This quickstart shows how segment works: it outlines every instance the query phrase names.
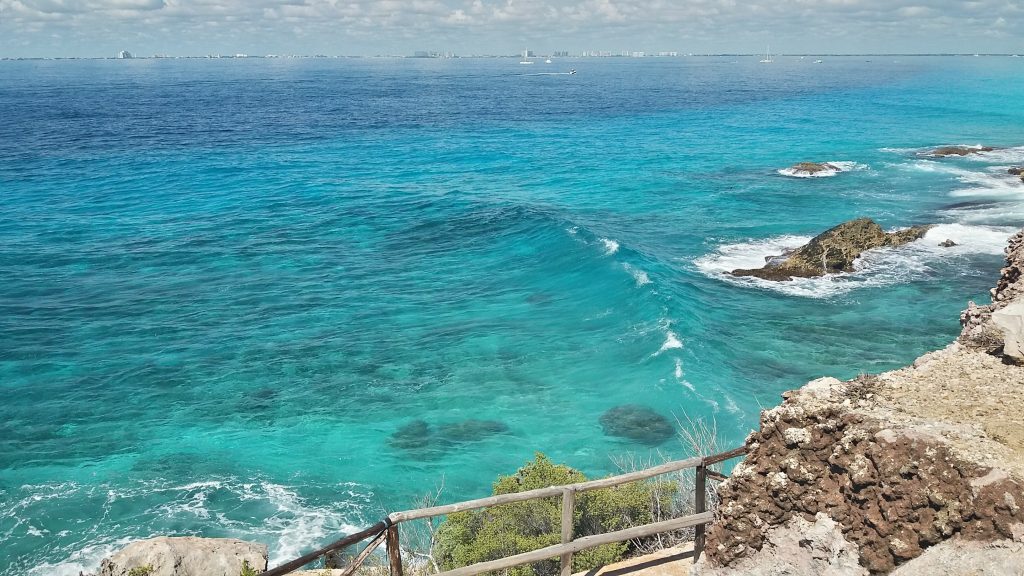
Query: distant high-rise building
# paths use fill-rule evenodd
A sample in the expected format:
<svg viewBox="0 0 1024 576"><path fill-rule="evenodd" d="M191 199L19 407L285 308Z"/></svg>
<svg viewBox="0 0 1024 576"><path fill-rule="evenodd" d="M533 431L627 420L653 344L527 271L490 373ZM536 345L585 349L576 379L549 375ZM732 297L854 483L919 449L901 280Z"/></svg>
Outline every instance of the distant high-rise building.
<svg viewBox="0 0 1024 576"><path fill-rule="evenodd" d="M117 58L120 59L132 59L133 55L129 52L124 50L119 52Z"/></svg>

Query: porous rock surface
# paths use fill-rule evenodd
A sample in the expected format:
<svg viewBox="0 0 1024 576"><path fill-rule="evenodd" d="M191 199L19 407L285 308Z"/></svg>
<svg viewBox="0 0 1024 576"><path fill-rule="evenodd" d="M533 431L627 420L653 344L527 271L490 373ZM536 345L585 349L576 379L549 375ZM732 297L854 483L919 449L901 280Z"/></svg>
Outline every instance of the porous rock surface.
<svg viewBox="0 0 1024 576"><path fill-rule="evenodd" d="M730 273L735 276L752 276L767 280L783 281L798 277L815 277L833 273L853 271L853 263L865 251L877 248L899 246L922 238L932 226L916 226L906 229L887 233L876 223L868 218L859 218L838 225L818 235L805 245L778 258L769 258L766 266L754 269L736 269Z"/></svg>
<svg viewBox="0 0 1024 576"><path fill-rule="evenodd" d="M266 545L234 539L183 537L158 537L133 542L102 562L98 576L127 576L133 568L152 567L151 576L240 576L244 561L259 573L267 569L268 550Z"/></svg>
<svg viewBox="0 0 1024 576"><path fill-rule="evenodd" d="M733 576L740 574L747 576L868 576L868 571L858 563L858 550L856 545L845 539L840 526L826 515L818 513L812 523L799 516L794 516L784 524L769 530L765 537L765 543L757 553L741 559L732 566L725 568L712 568L702 559L691 573L700 576Z"/></svg>

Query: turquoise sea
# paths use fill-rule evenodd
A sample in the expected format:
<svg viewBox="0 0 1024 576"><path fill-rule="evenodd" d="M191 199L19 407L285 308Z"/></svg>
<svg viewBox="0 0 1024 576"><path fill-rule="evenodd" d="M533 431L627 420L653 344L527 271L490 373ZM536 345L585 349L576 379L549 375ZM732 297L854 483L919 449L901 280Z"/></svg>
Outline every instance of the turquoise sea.
<svg viewBox="0 0 1024 576"><path fill-rule="evenodd" d="M169 533L236 537L266 542L275 564L405 507L443 485L442 501L484 496L497 474L512 472L538 450L595 476L616 472L618 464L688 456L680 441L607 436L599 422L603 412L626 403L647 406L667 417L715 422L723 448L737 445L781 392L823 375L845 378L895 368L951 341L967 299L987 301L1007 236L1024 223L1024 185L1005 168L1024 163L1024 59L1007 57L876 57L780 58L765 66L755 57L559 60L522 67L516 59L416 60L409 59L0 61L0 575L64 576L95 568L103 556L131 539ZM844 220L869 215L887 228L939 223L921 242L866 256L852 275L779 284L722 277L721 270L751 266ZM801 160L838 161L846 171L826 178L790 178L777 171ZM1003 149L967 158L937 159L919 153L943 144L988 144Z"/></svg>

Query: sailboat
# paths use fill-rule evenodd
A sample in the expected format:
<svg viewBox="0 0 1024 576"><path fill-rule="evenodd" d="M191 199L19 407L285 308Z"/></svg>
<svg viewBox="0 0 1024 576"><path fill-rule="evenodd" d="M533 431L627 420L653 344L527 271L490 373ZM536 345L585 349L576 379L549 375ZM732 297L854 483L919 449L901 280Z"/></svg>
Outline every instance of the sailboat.
<svg viewBox="0 0 1024 576"><path fill-rule="evenodd" d="M760 60L760 63L773 63L774 59L773 61L770 51L770 44L767 48L764 59Z"/></svg>

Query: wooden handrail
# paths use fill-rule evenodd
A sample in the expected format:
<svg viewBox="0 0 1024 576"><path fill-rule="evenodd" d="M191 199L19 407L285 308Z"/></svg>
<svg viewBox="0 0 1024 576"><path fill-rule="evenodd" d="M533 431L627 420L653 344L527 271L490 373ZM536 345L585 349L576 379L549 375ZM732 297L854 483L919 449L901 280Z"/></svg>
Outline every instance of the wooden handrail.
<svg viewBox="0 0 1024 576"><path fill-rule="evenodd" d="M260 574L260 576L283 576L313 561L330 552L344 548L373 535L375 539L347 570L354 571L365 557L382 539L387 541L389 561L393 576L402 576L397 524L402 522L445 515L461 511L550 497L562 497L562 543L541 549L496 560L484 562L442 573L436 576L469 576L557 557L562 560L561 576L568 576L571 572L572 553L601 545L628 540L688 527L696 527L694 559L699 558L704 546L704 525L712 521L712 512L705 512L706 480L709 476L717 478L725 476L711 471L706 467L746 454L746 447L740 447L720 454L670 462L643 470L601 479L567 485L554 486L516 493L505 494L439 506L391 513L383 520L368 528ZM648 524L619 531L573 539L571 523L576 493L616 486L689 468L697 468L697 482L695 498L696 513L689 516Z"/></svg>
<svg viewBox="0 0 1024 576"><path fill-rule="evenodd" d="M281 576L297 569L311 562L332 551L344 548L371 536L377 535L388 527L388 524L383 520L370 527L354 534L345 537L333 543L279 566L261 573L260 576Z"/></svg>
<svg viewBox="0 0 1024 576"><path fill-rule="evenodd" d="M607 533L580 538L569 543L549 546L541 549L491 561L483 562L441 573L436 576L472 576L482 573L527 564L560 556L565 553L572 553L606 544L644 537L659 533L705 524L713 519L711 511Z"/></svg>
<svg viewBox="0 0 1024 576"><path fill-rule="evenodd" d="M440 506L392 513L388 517L395 523L450 514L456 512L541 498L561 496L564 490L569 489L579 492L611 487L701 465L702 458L697 457L689 459L671 462L644 470L601 479L568 485L554 486L521 492L505 494Z"/></svg>

